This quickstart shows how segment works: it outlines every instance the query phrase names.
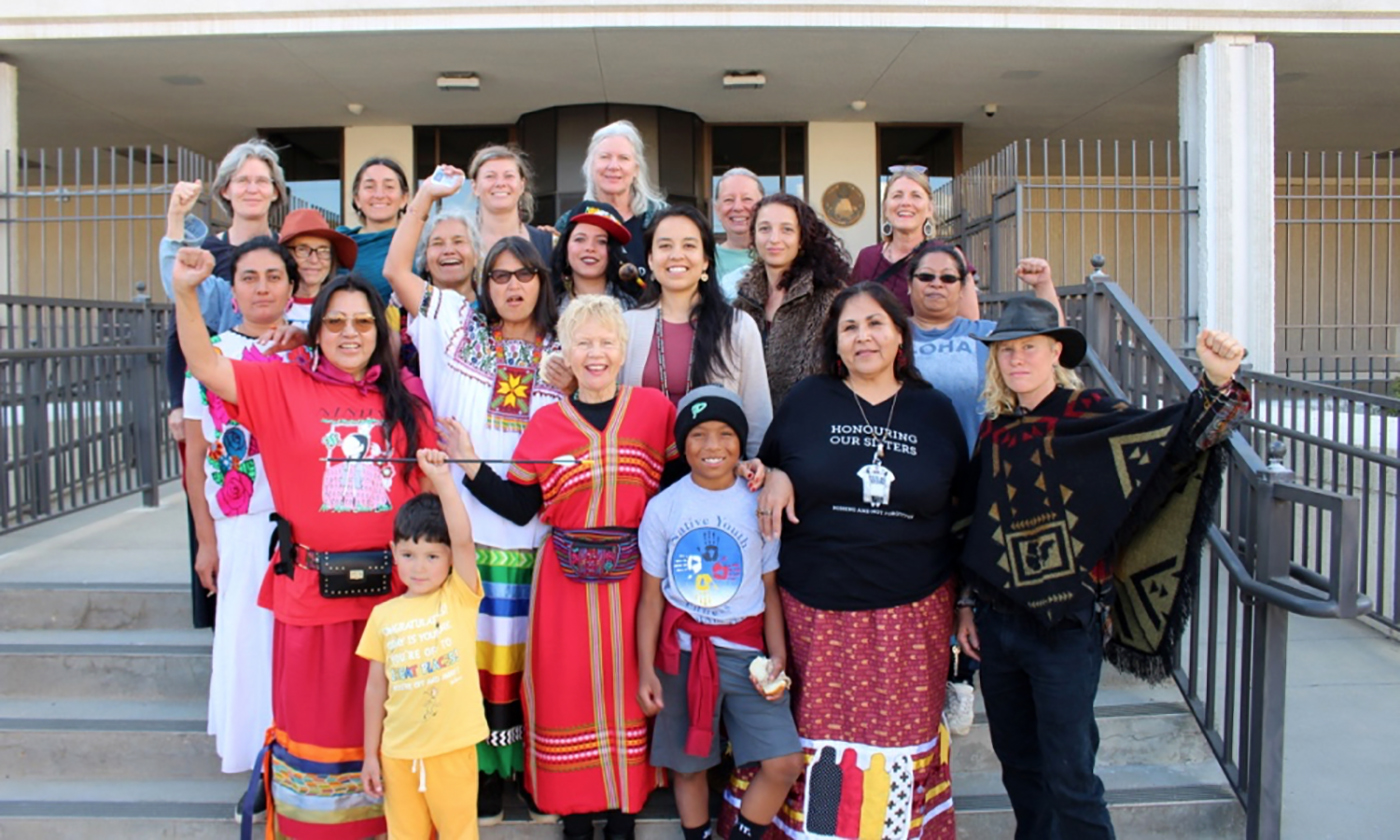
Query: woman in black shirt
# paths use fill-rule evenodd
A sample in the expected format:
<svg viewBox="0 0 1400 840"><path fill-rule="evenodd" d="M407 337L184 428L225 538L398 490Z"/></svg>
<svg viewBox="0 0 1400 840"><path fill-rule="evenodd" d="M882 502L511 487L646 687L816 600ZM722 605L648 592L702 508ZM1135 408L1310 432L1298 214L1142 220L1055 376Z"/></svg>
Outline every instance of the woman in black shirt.
<svg viewBox="0 0 1400 840"><path fill-rule="evenodd" d="M758 509L765 531L782 530L779 582L792 650L789 662L796 685L793 708L798 730L812 759L778 817L787 832L866 837L864 822L881 812L877 834L951 839L955 834L945 738L940 722L953 613L952 491L967 467L966 445L951 401L922 380L912 363L912 342L907 314L889 291L871 282L844 289L835 299L822 331L823 371L794 385L776 415L758 456L771 470Z"/></svg>

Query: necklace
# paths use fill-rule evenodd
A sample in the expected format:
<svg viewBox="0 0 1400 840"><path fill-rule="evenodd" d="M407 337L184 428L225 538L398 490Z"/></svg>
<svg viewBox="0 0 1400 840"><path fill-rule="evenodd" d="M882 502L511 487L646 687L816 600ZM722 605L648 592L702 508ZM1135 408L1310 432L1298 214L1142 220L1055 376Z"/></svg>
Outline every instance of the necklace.
<svg viewBox="0 0 1400 840"><path fill-rule="evenodd" d="M657 350L659 383L660 389L665 396L674 403L679 400L672 397L669 389L663 332L663 319L659 307L658 308L655 326L655 341ZM693 366L687 363L687 372L685 390L681 396L692 390L692 380ZM693 360L695 334L692 330L690 354L689 358Z"/></svg>
<svg viewBox="0 0 1400 840"><path fill-rule="evenodd" d="M890 411L883 429L877 431L869 421L859 396L849 384L866 429L870 429L870 436L876 440L876 447L871 463L857 470L857 475L862 483L864 503L876 507L882 507L889 502L891 486L895 480L895 474L882 464L882 460L885 454L885 443L891 432L891 426L899 394L902 388L896 391L892 399Z"/></svg>

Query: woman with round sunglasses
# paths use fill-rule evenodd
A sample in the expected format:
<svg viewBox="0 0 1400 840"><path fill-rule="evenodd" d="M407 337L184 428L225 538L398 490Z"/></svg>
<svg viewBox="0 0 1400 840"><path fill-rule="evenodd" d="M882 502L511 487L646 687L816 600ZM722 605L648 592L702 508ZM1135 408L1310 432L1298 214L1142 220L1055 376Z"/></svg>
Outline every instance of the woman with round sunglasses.
<svg viewBox="0 0 1400 840"><path fill-rule="evenodd" d="M530 418L563 395L538 376L542 357L561 349L554 329L557 313L546 266L530 241L509 235L498 240L483 260L482 286L475 305L458 291L433 285L412 272L401 271L391 251L389 276L396 295L412 318L407 331L418 353L419 373L436 417L455 421L468 431L478 457L502 461L490 467L504 477L511 457ZM496 825L503 817L504 781L524 772L520 689L524 664L522 643L528 628L531 587L536 554L549 528L536 516L519 525L491 510L463 487L460 492L472 522L479 570L485 586L494 594L481 605L478 629L477 661L491 736L478 746L477 820L483 825ZM403 237L415 236L413 214L399 228ZM419 192L420 197L446 188L431 180ZM548 820L529 803L534 820ZM459 488L464 473L453 466Z"/></svg>
<svg viewBox="0 0 1400 840"><path fill-rule="evenodd" d="M962 315L965 294L971 287L969 268L961 250L950 245L930 241L912 255L913 268L909 285L914 349L913 361L925 379L950 398L957 412L970 453L983 416L981 396L985 379L987 348L976 337L988 335L998 323L991 320L972 320ZM1015 274L1040 298L1060 308L1049 262L1033 257L1020 260Z"/></svg>
<svg viewBox="0 0 1400 840"><path fill-rule="evenodd" d="M213 271L214 259L207 251L187 248L178 253L172 279L179 334L191 374L225 405L228 415L257 436L275 508L281 518L279 548L264 577L259 604L273 612L272 661L272 739L263 756L264 790L270 793L269 829L280 836L356 840L385 832L382 806L367 797L359 776L364 755L364 701L369 662L354 654L373 606L406 590L392 570L386 547L392 541L394 510L418 493L418 476L412 465L392 461L436 444L435 422L426 404L407 390L393 357L383 303L369 282L352 274L331 279L314 304L309 322L310 348L295 351L289 364L263 364L229 359L218 352L203 328L196 289ZM244 826L251 829L252 801L245 796ZM362 573L358 580L347 572L352 565Z"/></svg>

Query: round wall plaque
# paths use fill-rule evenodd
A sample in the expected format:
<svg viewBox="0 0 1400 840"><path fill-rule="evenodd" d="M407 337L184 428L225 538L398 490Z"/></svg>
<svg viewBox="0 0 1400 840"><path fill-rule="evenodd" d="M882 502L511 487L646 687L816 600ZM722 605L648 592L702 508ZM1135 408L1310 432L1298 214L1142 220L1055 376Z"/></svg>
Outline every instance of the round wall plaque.
<svg viewBox="0 0 1400 840"><path fill-rule="evenodd" d="M822 199L822 208L826 217L832 224L842 227L849 227L860 220L865 210L865 198L860 188L853 183L842 181L831 185L824 193Z"/></svg>

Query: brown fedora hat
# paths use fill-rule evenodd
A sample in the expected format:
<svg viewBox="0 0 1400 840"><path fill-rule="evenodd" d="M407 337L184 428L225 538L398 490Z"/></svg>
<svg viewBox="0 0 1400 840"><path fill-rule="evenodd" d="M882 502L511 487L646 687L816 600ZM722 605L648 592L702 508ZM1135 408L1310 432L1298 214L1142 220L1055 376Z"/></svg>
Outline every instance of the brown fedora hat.
<svg viewBox="0 0 1400 840"><path fill-rule="evenodd" d="M302 208L289 212L285 218L279 236L279 242L284 245L301 236L314 236L324 238L330 241L335 252L337 264L341 269L348 270L353 269L358 253L358 245L353 239L332 229L322 214L313 208Z"/></svg>
<svg viewBox="0 0 1400 840"><path fill-rule="evenodd" d="M973 336L986 345L1037 335L1046 335L1061 343L1062 347L1059 363L1062 367L1073 368L1082 361L1086 352L1086 341L1082 333L1071 327L1060 326L1059 314L1054 305L1047 301L1031 296L1017 296L1008 301L993 331L985 336Z"/></svg>

